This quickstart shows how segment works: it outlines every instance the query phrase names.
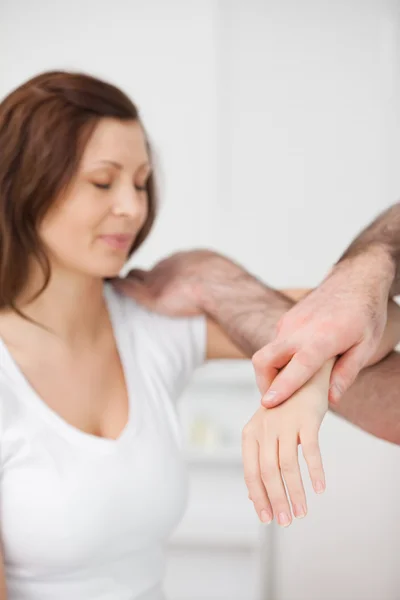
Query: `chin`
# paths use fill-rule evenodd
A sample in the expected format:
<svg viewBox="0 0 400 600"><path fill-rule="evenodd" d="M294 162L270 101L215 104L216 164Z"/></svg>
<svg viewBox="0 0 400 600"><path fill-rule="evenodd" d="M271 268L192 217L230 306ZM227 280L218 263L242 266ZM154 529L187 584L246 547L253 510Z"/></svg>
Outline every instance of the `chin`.
<svg viewBox="0 0 400 600"><path fill-rule="evenodd" d="M97 268L91 270L91 274L96 277L104 279L113 278L118 277L121 271L126 263L126 260L118 260L120 261L114 260L116 261L112 261L108 264L103 263L96 266Z"/></svg>

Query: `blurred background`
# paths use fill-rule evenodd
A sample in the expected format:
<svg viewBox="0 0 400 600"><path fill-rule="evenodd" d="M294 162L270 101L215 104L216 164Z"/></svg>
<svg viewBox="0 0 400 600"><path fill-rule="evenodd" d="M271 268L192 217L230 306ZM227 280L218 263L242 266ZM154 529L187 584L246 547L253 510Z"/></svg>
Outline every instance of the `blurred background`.
<svg viewBox="0 0 400 600"><path fill-rule="evenodd" d="M48 69L80 70L109 80L123 88L138 105L156 152L162 195L161 212L153 234L132 261L145 267L174 250L201 246L214 248L231 256L275 288L314 287L360 229L400 196L400 4L399 0L37 0L0 0L0 98L31 76ZM285 530L258 525L243 482L240 455L240 430L259 403L249 363L221 363L201 368L180 404L192 482L189 509L170 545L166 586L171 600L400 600L399 448L375 439L329 414L320 433L328 487L323 497L315 497L308 484L309 516Z"/></svg>

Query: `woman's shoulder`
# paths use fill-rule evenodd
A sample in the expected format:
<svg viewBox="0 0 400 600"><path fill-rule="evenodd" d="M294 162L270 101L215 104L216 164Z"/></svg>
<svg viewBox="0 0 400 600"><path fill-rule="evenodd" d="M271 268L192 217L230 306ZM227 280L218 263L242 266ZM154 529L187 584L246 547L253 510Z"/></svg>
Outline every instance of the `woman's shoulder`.
<svg viewBox="0 0 400 600"><path fill-rule="evenodd" d="M105 286L105 293L109 302L113 304L126 321L126 326L149 331L156 331L158 339L163 332L170 336L173 331L179 332L183 328L201 323L206 320L203 316L185 317L178 317L165 315L151 310L138 303L137 301L115 289L111 283L107 282Z"/></svg>
<svg viewBox="0 0 400 600"><path fill-rule="evenodd" d="M10 423L19 418L23 406L18 395L17 386L8 373L4 366L0 364L0 429L4 428L5 424Z"/></svg>
<svg viewBox="0 0 400 600"><path fill-rule="evenodd" d="M122 294L114 288L108 287L107 292L109 299L114 302L124 326L129 331L136 348L140 349L140 354L151 357L151 361L156 361L165 371L169 371L173 374L189 373L205 361L206 335L206 320L204 316L181 317L167 316L151 311L140 305L134 300Z"/></svg>

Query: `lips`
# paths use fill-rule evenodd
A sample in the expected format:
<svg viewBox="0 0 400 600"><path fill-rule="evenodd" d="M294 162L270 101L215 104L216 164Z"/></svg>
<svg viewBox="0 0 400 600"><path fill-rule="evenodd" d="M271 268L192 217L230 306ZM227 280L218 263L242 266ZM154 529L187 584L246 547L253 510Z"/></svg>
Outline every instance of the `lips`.
<svg viewBox="0 0 400 600"><path fill-rule="evenodd" d="M120 250L125 250L129 249L133 242L133 236L129 234L114 234L110 235L103 235L99 238L109 246L115 249Z"/></svg>

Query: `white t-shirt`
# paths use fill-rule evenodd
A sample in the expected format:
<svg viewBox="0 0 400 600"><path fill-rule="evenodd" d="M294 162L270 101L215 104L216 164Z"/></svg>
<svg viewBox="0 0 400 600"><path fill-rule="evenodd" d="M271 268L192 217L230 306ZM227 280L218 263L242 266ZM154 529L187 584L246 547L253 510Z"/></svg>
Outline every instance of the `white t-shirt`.
<svg viewBox="0 0 400 600"><path fill-rule="evenodd" d="M0 450L1 470L0 493L0 523L9 600L161 600L165 544L184 512L187 495L187 478L181 450L181 438L174 403L195 369L204 360L206 333L205 318L169 318L149 312L129 299L118 294L109 284L105 284L104 291L125 375L129 395L130 413L128 424L117 440L101 438L83 432L64 421L39 397L22 374L4 344L0 340Z"/></svg>

